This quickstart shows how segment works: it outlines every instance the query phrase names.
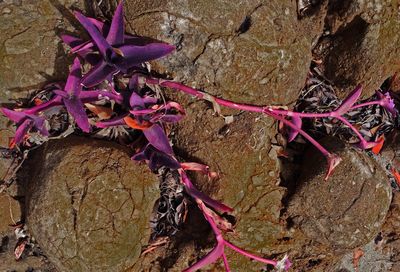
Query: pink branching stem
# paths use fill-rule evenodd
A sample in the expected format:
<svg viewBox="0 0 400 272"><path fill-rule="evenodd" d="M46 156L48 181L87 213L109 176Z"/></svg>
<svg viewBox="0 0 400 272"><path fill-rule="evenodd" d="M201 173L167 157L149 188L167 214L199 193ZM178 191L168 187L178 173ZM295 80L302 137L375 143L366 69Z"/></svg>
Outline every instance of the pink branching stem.
<svg viewBox="0 0 400 272"><path fill-rule="evenodd" d="M157 85L178 90L193 96L197 98L207 100L211 99L221 106L223 106L239 110L262 113L264 109L263 107L239 103L232 101L215 97L208 94L180 83L172 81L165 80L161 80L156 78L146 78L146 83L153 85Z"/></svg>
<svg viewBox="0 0 400 272"><path fill-rule="evenodd" d="M378 105L383 106L383 105L382 101L378 100L379 101L373 101L362 103L355 105L351 108L351 110L356 109L362 107L364 107L374 105Z"/></svg>
<svg viewBox="0 0 400 272"><path fill-rule="evenodd" d="M248 252L232 244L225 240L224 239L224 244L240 254L245 256L249 258L263 263L268 264L275 266L277 265L277 261L266 259L259 257Z"/></svg>
<svg viewBox="0 0 400 272"><path fill-rule="evenodd" d="M367 146L368 144L368 143L363 137L357 129L347 120L343 117L339 116L336 118L342 122L353 131L360 140L361 142L361 146Z"/></svg>
<svg viewBox="0 0 400 272"><path fill-rule="evenodd" d="M294 130L296 131L304 137L320 151L324 156L328 157L330 156L330 152L327 150L320 144L308 134L303 130L299 128L289 121L282 117L269 111L267 111L263 112L267 115L268 115L290 127Z"/></svg>
<svg viewBox="0 0 400 272"><path fill-rule="evenodd" d="M231 271L229 265L227 258L224 252L222 255L222 256L224 264L224 265L226 272L230 272Z"/></svg>
<svg viewBox="0 0 400 272"><path fill-rule="evenodd" d="M193 272L203 267L216 261L217 259L222 258L226 272L231 272L227 258L224 251L226 246L237 252L242 255L254 260L277 267L279 262L272 260L266 259L252 254L234 245L227 241L223 238L222 233L218 226L216 222L218 215L213 213L205 204L204 202L195 195L190 194L190 191L188 192L191 196L196 202L203 215L209 224L216 238L217 244L213 250L200 260L184 271L187 272ZM188 178L183 169L179 169L179 174L180 172L182 182L186 185L189 183ZM286 259L284 266L286 271L290 266L290 262Z"/></svg>
<svg viewBox="0 0 400 272"><path fill-rule="evenodd" d="M155 84L164 87L166 87L181 91L200 99L208 100L222 106L228 107L234 109L252 112L263 113L272 117L282 122L305 137L309 141L327 157L331 154L309 135L305 132L288 121L282 116L305 118L335 118L339 120L352 130L360 140L360 147L364 149L373 147L375 142L368 143L356 128L342 116L343 107L326 113L306 113L280 109L275 106L257 106L240 103L215 97L206 93L190 87L178 82L162 80L155 78L147 77L145 80L147 84ZM345 110L348 111L361 107L373 105L378 105L385 106L383 100L367 102L352 106L349 105ZM357 94L350 97L354 102L361 90L360 86L358 90L356 88Z"/></svg>

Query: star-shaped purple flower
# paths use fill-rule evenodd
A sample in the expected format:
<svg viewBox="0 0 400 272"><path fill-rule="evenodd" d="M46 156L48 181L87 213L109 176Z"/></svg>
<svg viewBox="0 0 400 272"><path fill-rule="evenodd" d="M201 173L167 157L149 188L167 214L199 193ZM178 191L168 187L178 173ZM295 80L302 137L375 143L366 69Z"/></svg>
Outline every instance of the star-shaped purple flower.
<svg viewBox="0 0 400 272"><path fill-rule="evenodd" d="M62 36L63 40L73 48L73 52L78 53L95 66L83 77L82 84L87 87L92 87L107 79L111 82L112 76L120 72L127 73L130 68L136 67L144 62L160 58L168 54L176 48L166 43L150 41L148 39L125 35L125 31L123 19L123 1L121 1L116 10L109 29L96 20L86 17L79 12L75 12L75 16L87 31L92 39L93 43L89 42L84 42L78 38L66 35ZM89 53L98 51L100 58ZM96 45L96 51L93 45Z"/></svg>

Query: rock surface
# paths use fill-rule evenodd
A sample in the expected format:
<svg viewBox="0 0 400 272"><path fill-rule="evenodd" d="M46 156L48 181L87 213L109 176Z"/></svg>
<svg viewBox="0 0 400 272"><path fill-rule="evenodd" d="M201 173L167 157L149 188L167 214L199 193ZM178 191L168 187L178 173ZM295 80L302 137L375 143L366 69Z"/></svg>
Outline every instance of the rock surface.
<svg viewBox="0 0 400 272"><path fill-rule="evenodd" d="M27 220L31 233L35 237L47 256L60 271L124 271L137 262L142 249L147 243L150 235L149 220L155 202L159 195L157 177L149 172L145 166L136 165L130 159L127 153L118 145L84 138L73 137L60 141L51 142L45 145L33 158L33 168L29 185L32 192L29 198L27 216Z"/></svg>
<svg viewBox="0 0 400 272"><path fill-rule="evenodd" d="M304 234L313 240L330 248L336 255L366 244L378 234L390 205L392 193L386 174L376 162L365 154L343 145L330 138L321 142L327 147L334 148L335 152L343 159L327 182L324 181L325 169L324 157L314 150L306 153L304 158L303 171L298 181L299 185L289 203L289 209L295 224L300 227Z"/></svg>
<svg viewBox="0 0 400 272"><path fill-rule="evenodd" d="M26 92L39 87L50 80L62 80L66 77L69 63L71 63L71 58L65 54L61 42L57 35L60 30L66 31L71 30L71 23L77 24L73 21L68 21L73 17L71 8L84 8L83 1L75 0L49 0L37 1L15 0L0 1L0 61L2 64L0 67L0 84L1 88L0 97L0 102L4 102L12 98L21 97L26 97Z"/></svg>
<svg viewBox="0 0 400 272"><path fill-rule="evenodd" d="M199 88L203 88L210 93L221 95L226 98L249 103L289 103L296 99L298 92L303 85L306 77L311 59L311 47L312 41L322 31L323 21L320 17L307 18L301 21L297 21L296 4L292 1L261 1L249 0L237 2L224 0L199 2L191 0L179 1L142 1L132 0L126 2L126 18L131 30L139 34L158 38L176 45L178 49L173 55L161 62L159 68L173 75L175 79L184 81Z"/></svg>
<svg viewBox="0 0 400 272"><path fill-rule="evenodd" d="M321 38L318 45L314 48L314 52L322 58L323 62L323 70L328 79L340 90L344 96L355 87L359 84L363 84L365 90L368 96L378 89L384 80L395 73L399 68L398 56L400 52L400 32L399 9L400 5L398 1L384 0L376 0L372 1L356 0L343 1L337 0L329 0L325 21L325 33L330 33Z"/></svg>

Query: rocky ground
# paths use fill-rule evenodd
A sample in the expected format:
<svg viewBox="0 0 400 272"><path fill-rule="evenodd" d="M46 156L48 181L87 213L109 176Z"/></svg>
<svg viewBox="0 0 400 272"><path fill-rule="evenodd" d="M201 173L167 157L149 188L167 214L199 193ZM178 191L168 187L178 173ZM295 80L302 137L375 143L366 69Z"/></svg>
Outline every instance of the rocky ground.
<svg viewBox="0 0 400 272"><path fill-rule="evenodd" d="M330 139L323 141L345 159L328 183L322 179L325 166L314 150L308 150L298 155L303 164L293 167L290 160L280 160L282 140L272 119L252 114L241 114L223 108L223 116L232 116L233 122L217 116L207 103L170 92L166 95L182 103L187 110L187 117L171 130L175 151L182 159L205 163L220 174L220 179L212 183L200 177L195 178L197 187L233 207L236 222L235 233L226 237L239 246L268 257L279 257L288 252L294 263L293 271L398 271L400 262L399 227L400 203L398 192L392 190L384 168L379 158L370 156ZM315 5L303 7L308 1L277 0L267 1L203 1L125 0L127 32L153 37L177 45L176 54L151 65L159 73L202 89L212 94L242 102L260 104L293 105L312 65L317 66L336 88L342 98L361 82L368 97L387 78L399 70L400 36L400 2L391 0L314 1ZM0 271L180 271L210 250L214 240L204 220L191 203L184 229L147 254L142 254L148 243L150 217L158 196L158 179L143 167L132 163L126 150L114 143L73 137L49 143L32 154L20 172L18 180L0 196ZM58 36L62 31L84 33L70 12L77 8L89 15L109 19L118 1L48 0L38 1L0 0L0 102L6 106L36 90L48 82L64 79L72 58ZM24 219L29 232L35 240L31 250L18 261L14 260L13 253L17 240L12 226ZM260 271L263 267L229 251L228 255L233 271ZM13 133L11 125L0 116L0 144L5 147ZM395 140L381 154L391 161L396 161L400 152ZM10 160L0 159L0 173L2 177L8 174ZM222 271L222 263L217 263L210 270Z"/></svg>

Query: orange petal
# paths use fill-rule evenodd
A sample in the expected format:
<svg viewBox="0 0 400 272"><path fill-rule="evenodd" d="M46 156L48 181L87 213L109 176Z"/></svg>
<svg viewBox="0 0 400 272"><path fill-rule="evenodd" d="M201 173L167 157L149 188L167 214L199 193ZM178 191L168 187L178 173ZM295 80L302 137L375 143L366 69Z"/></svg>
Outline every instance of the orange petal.
<svg viewBox="0 0 400 272"><path fill-rule="evenodd" d="M379 154L384 144L385 139L384 135L383 135L379 137L377 142L379 143L377 144L372 148L372 152L377 155L378 154Z"/></svg>
<svg viewBox="0 0 400 272"><path fill-rule="evenodd" d="M14 138L10 138L9 141L9 145L8 145L10 149L13 149L16 145L15 139Z"/></svg>
<svg viewBox="0 0 400 272"><path fill-rule="evenodd" d="M145 121L140 124L134 119L128 116L124 118L125 123L130 127L135 129L144 130L148 128L153 124L150 123Z"/></svg>
<svg viewBox="0 0 400 272"><path fill-rule="evenodd" d="M44 101L38 98L35 98L34 101L34 103L36 106L42 104L43 102Z"/></svg>
<svg viewBox="0 0 400 272"><path fill-rule="evenodd" d="M92 112L97 115L100 119L100 120L109 119L110 119L111 116L113 112L111 108L101 106L97 105L94 105L89 103L85 103L85 106Z"/></svg>
<svg viewBox="0 0 400 272"><path fill-rule="evenodd" d="M395 179L397 184L400 186L400 173L394 168L393 167L391 171Z"/></svg>

